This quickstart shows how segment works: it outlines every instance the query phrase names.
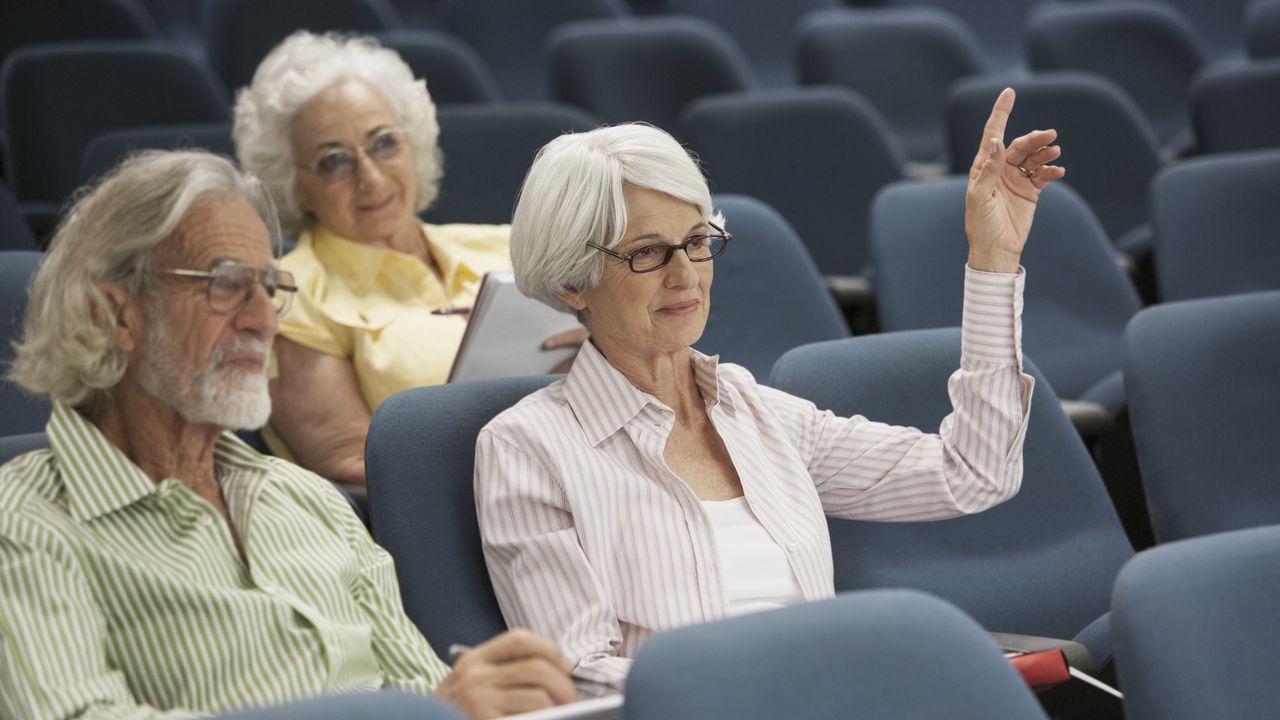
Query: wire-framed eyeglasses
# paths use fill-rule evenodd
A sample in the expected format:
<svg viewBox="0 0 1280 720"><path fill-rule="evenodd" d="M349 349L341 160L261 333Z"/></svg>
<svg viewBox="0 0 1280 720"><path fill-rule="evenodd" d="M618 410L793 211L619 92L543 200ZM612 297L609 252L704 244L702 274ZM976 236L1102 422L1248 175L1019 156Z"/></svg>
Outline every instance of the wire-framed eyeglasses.
<svg viewBox="0 0 1280 720"><path fill-rule="evenodd" d="M403 130L396 128L389 128L378 133L360 148L353 148L346 146L333 148L323 153L313 165L298 164L298 167L313 173L328 183L336 183L346 181L354 175L358 164L358 153L362 153L372 161L380 165L400 156L408 147L407 134Z"/></svg>
<svg viewBox="0 0 1280 720"><path fill-rule="evenodd" d="M156 269L157 274L208 281L207 297L210 308L217 313L234 314L244 308L250 301L257 286L261 285L272 299L277 315L282 317L288 311L297 287L292 273L274 268L259 268L227 260L208 271L181 269Z"/></svg>
<svg viewBox="0 0 1280 720"><path fill-rule="evenodd" d="M660 243L641 247L629 253L621 253L588 241L587 245L627 263L632 272L641 273L656 271L669 263L677 250L683 250L691 262L707 262L723 254L733 236L713 223L709 223L715 234L692 236L677 244Z"/></svg>

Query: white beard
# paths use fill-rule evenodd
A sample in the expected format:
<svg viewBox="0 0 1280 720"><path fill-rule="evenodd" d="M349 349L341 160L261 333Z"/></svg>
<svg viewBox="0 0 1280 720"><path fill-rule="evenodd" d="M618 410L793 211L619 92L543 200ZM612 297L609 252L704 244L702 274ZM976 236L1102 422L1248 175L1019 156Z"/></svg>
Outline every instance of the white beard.
<svg viewBox="0 0 1280 720"><path fill-rule="evenodd" d="M168 341L168 320L162 313L148 313L159 322L148 322L143 356L137 377L138 384L149 394L173 407L183 418L192 423L206 423L229 429L256 429L266 424L272 410L265 367L262 372L251 372L234 367L222 366L227 353L252 352L267 356L269 347L265 340L250 334L237 335L227 346L215 347L207 365L192 373L185 372L171 351Z"/></svg>

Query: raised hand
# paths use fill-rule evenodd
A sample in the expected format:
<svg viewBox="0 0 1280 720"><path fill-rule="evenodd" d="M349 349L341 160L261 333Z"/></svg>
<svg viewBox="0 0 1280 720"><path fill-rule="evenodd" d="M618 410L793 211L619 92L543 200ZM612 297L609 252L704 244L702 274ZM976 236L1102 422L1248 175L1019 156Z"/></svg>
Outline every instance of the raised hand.
<svg viewBox="0 0 1280 720"><path fill-rule="evenodd" d="M969 183L966 195L965 228L969 244L969 266L977 270L1010 273L1016 272L1033 220L1037 201L1042 189L1065 176L1064 167L1049 164L1061 155L1061 148L1053 143L1058 135L1054 129L1033 131L1016 139L1006 147L1003 142L1007 120L1014 105L1015 92L1007 87L999 96L994 105L969 174Z"/></svg>

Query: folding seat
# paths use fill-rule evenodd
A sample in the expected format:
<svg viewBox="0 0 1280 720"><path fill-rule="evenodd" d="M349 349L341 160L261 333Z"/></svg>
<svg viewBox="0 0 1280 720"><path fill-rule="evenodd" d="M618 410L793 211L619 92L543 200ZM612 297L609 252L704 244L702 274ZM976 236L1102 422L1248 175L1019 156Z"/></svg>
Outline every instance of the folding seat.
<svg viewBox="0 0 1280 720"><path fill-rule="evenodd" d="M0 465L5 463L24 453L35 450L43 449L48 447L48 439L46 433L42 431L16 435L0 436Z"/></svg>
<svg viewBox="0 0 1280 720"><path fill-rule="evenodd" d="M152 41L159 38L160 30L146 8L137 0L59 0L55 2L5 2L4 22L0 22L0 66L18 47L90 40Z"/></svg>
<svg viewBox="0 0 1280 720"><path fill-rule="evenodd" d="M112 169L129 153L140 150L203 149L235 159L235 152L230 123L203 123L197 124L146 126L107 131L93 138L86 147L80 163L79 176L81 184L86 183Z"/></svg>
<svg viewBox="0 0 1280 720"><path fill-rule="evenodd" d="M1274 229L1275 200L1280 197L1280 149L1204 157L1173 164L1156 175L1151 188L1152 219L1156 240L1156 268L1161 297L1166 301L1280 289L1280 239Z"/></svg>
<svg viewBox="0 0 1280 720"><path fill-rule="evenodd" d="M957 79L985 72L977 40L954 15L929 7L903 8L817 11L806 16L799 27L800 69L803 84L840 84L861 94L884 115L912 162L941 163L945 152L943 114L947 88Z"/></svg>
<svg viewBox="0 0 1280 720"><path fill-rule="evenodd" d="M1000 505L977 514L936 522L867 522L829 518L837 591L908 587L935 594L957 605L989 631L1068 639L1082 643L1100 666L1110 658L1109 594L1116 572L1133 553L1090 455L1028 352L1024 369L1036 379L1024 447L1024 475L1019 493ZM843 416L859 414L871 419L936 432L943 417L951 411L946 379L959 367L960 335L958 328L884 333L808 345L785 354L774 368L769 384Z"/></svg>
<svg viewBox="0 0 1280 720"><path fill-rule="evenodd" d="M443 156L444 176L439 196L424 216L428 222L510 224L517 195L536 153L548 142L564 133L591 130L599 123L578 108L561 104L529 102L493 105L442 107L437 112L440 129L439 145Z"/></svg>
<svg viewBox="0 0 1280 720"><path fill-rule="evenodd" d="M379 39L385 47L395 50L413 71L415 76L426 81L428 91L436 106L464 103L493 103L501 100L501 92L491 71L475 51L461 40L441 32L418 30L402 30L383 34Z"/></svg>
<svg viewBox="0 0 1280 720"><path fill-rule="evenodd" d="M1207 54L1202 42L1189 22L1176 11L1164 4L1047 3L1031 14L1025 36L1030 66L1037 71L1071 70L1095 73L1111 80L1133 99L1152 125L1161 143L1176 152L1193 146L1189 122L1189 88L1195 74L1205 62Z"/></svg>
<svg viewBox="0 0 1280 720"><path fill-rule="evenodd" d="M305 699L279 705L256 708L214 716L219 720L464 720L466 716L456 707L441 701L404 691L386 690L374 693L352 693Z"/></svg>
<svg viewBox="0 0 1280 720"><path fill-rule="evenodd" d="M1135 317L1126 332L1124 371L1139 462L1156 538L1163 541L1280 522L1280 485L1277 481L1280 449L1275 437L1280 417L1280 290L1164 304L1146 309Z"/></svg>
<svg viewBox="0 0 1280 720"><path fill-rule="evenodd" d="M1029 13L1041 0L885 0L881 4L891 7L929 6L952 13L972 31L976 38L987 68L991 71L1001 73L1021 73L1025 67L1023 36L1025 21Z"/></svg>
<svg viewBox="0 0 1280 720"><path fill-rule="evenodd" d="M1216 61L1236 61L1242 57L1244 48L1242 28L1245 24L1246 12L1254 0L1216 0L1210 3L1199 0L1139 0L1147 3L1163 5L1176 11L1186 19L1201 39L1210 59ZM1131 2L1134 0L1109 0L1113 2Z"/></svg>
<svg viewBox="0 0 1280 720"><path fill-rule="evenodd" d="M1280 684L1275 682L1275 652L1280 640L1280 605L1274 600L1280 593L1280 528L1268 527L1224 533L1163 545L1136 556L1119 574L1113 597L1117 671L1124 690L1124 716L1130 720L1203 720L1207 718L1270 718L1280 706Z"/></svg>
<svg viewBox="0 0 1280 720"><path fill-rule="evenodd" d="M1248 9L1244 26L1245 40L1248 55L1253 59L1280 58L1280 0L1255 0Z"/></svg>
<svg viewBox="0 0 1280 720"><path fill-rule="evenodd" d="M444 13L445 28L476 50L494 72L504 97L513 100L546 100L551 98L545 46L548 39L557 28L574 21L595 20L615 21L631 14L624 0L466 0L447 4Z"/></svg>
<svg viewBox="0 0 1280 720"><path fill-rule="evenodd" d="M227 97L208 68L180 50L127 44L93 43L30 48L16 51L6 64L0 86L0 103L7 140L7 176L20 203L43 203L38 209L51 213L78 187L81 157L90 140L105 131L134 126L230 121Z"/></svg>
<svg viewBox="0 0 1280 720"><path fill-rule="evenodd" d="M1192 87L1191 105L1199 152L1208 153L1280 147L1276 131L1280 124L1280 56L1274 59L1207 71L1198 76Z"/></svg>
<svg viewBox="0 0 1280 720"><path fill-rule="evenodd" d="M8 368L13 359L13 343L20 339L27 306L27 292L30 281L43 257L41 252L10 250L0 252L0 367ZM52 408L46 400L29 395L17 385L5 379L0 379L0 408L5 409L0 415L0 437L43 432Z"/></svg>
<svg viewBox="0 0 1280 720"><path fill-rule="evenodd" d="M278 43L297 30L304 29L314 32L337 31L370 34L401 28L401 21L387 0L269 0L206 0L204 22L208 56L210 63L229 91L233 93L250 82L259 63Z"/></svg>
<svg viewBox="0 0 1280 720"><path fill-rule="evenodd" d="M756 79L741 51L722 30L698 18L664 17L637 18L625 22L583 21L565 25L548 39L548 54L552 76L552 92L555 99L581 106L606 123L644 121L675 133L680 113L691 100L707 95L747 90L756 87Z"/></svg>
<svg viewBox="0 0 1280 720"><path fill-rule="evenodd" d="M0 251L7 250L38 250L38 243L10 190L4 182L0 179Z"/></svg>
<svg viewBox="0 0 1280 720"><path fill-rule="evenodd" d="M948 603L920 592L901 590L882 590L844 594L837 598L676 629L653 636L640 651L627 678L624 720L699 720L706 718L824 720L898 720L902 718L951 718L955 720L1026 720L1047 718L1029 689L978 624Z"/></svg>

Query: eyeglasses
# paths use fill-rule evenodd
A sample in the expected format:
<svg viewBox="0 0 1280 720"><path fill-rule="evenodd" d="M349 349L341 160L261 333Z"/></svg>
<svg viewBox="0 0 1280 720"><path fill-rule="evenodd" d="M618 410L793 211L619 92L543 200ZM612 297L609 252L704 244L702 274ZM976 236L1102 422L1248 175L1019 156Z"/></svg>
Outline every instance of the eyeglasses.
<svg viewBox="0 0 1280 720"><path fill-rule="evenodd" d="M709 261L723 254L733 236L713 223L708 223L717 234L691 236L681 243L673 245L662 243L644 246L626 254L617 252L592 242L586 244L611 256L627 262L631 271L637 273L643 273L655 271L667 265L671 260L676 250L684 250L691 262L704 262Z"/></svg>
<svg viewBox="0 0 1280 720"><path fill-rule="evenodd" d="M208 281L208 302L211 309L221 314L234 314L244 308L250 301L257 286L261 285L272 299L278 316L283 316L288 310L297 287L292 273L274 268L258 268L229 261L216 265L211 271L201 271L181 269L161 269L153 271L160 274Z"/></svg>
<svg viewBox="0 0 1280 720"><path fill-rule="evenodd" d="M346 181L354 175L358 164L358 152L363 152L367 158L380 165L398 157L408 145L406 133L399 129L387 129L378 134L362 147L355 149L348 147L335 148L326 152L311 166L298 164L298 167L313 173L329 183L336 183Z"/></svg>

